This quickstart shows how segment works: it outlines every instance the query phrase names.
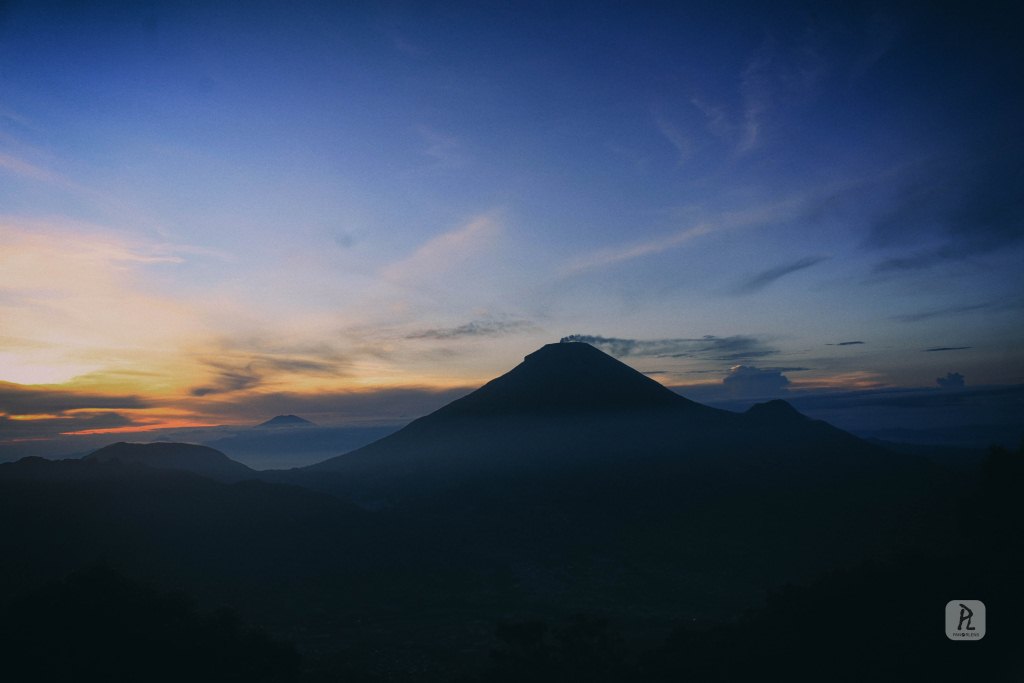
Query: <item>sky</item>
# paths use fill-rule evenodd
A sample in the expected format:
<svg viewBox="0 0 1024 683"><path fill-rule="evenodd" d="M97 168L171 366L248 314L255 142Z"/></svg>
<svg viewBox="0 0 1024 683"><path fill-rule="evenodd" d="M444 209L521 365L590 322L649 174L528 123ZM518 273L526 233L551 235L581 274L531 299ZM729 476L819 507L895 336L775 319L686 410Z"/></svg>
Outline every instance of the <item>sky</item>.
<svg viewBox="0 0 1024 683"><path fill-rule="evenodd" d="M1024 383L1023 53L1014 31L1021 18L1011 3L664 3L145 3L0 2L0 432L0 440L30 440L50 435L242 423L297 411L331 423L402 419L508 370L539 346L566 338L588 341L686 395L726 398L920 387L938 391Z"/></svg>

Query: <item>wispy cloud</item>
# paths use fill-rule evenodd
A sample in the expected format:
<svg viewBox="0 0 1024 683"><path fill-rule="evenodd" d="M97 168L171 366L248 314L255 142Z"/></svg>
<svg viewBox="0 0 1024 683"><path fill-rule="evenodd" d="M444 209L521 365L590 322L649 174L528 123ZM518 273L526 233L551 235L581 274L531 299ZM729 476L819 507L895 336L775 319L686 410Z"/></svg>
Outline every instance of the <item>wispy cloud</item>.
<svg viewBox="0 0 1024 683"><path fill-rule="evenodd" d="M8 154L0 152L0 168L10 173L23 177L42 182L65 184L67 181L60 175L44 168Z"/></svg>
<svg viewBox="0 0 1024 683"><path fill-rule="evenodd" d="M692 96L689 102L703 114L709 131L718 138L727 139L733 136L735 127L730 120L724 108L710 103L701 97L697 96Z"/></svg>
<svg viewBox="0 0 1024 683"><path fill-rule="evenodd" d="M675 149L677 158L677 164L682 164L689 159L693 152L691 140L672 122L661 111L654 111L654 117L655 125L660 133L671 145Z"/></svg>
<svg viewBox="0 0 1024 683"><path fill-rule="evenodd" d="M453 168L463 166L469 162L470 158L460 139L455 136L426 125L418 125L416 131L423 143L422 154L433 160L438 167Z"/></svg>
<svg viewBox="0 0 1024 683"><path fill-rule="evenodd" d="M831 343L825 344L831 346L841 346L862 345L866 342L858 340L854 341L847 341L836 343Z"/></svg>
<svg viewBox="0 0 1024 683"><path fill-rule="evenodd" d="M740 88L743 101L741 136L737 146L737 151L742 154L752 151L760 142L762 126L762 119L770 104L770 90L767 73L770 63L770 57L763 51L749 61L742 74Z"/></svg>
<svg viewBox="0 0 1024 683"><path fill-rule="evenodd" d="M971 349L971 346L958 346L956 347L934 347L925 349L922 351L929 352L936 352L953 351Z"/></svg>
<svg viewBox="0 0 1024 683"><path fill-rule="evenodd" d="M400 53L408 57L418 60L425 58L429 55L429 51L425 49L421 46L413 42L403 35L398 33L392 33L390 37L392 46Z"/></svg>
<svg viewBox="0 0 1024 683"><path fill-rule="evenodd" d="M535 329L534 324L524 321L476 320L459 326L444 328L434 328L422 330L408 334L405 339L448 340L452 339L478 337L493 337L507 335Z"/></svg>
<svg viewBox="0 0 1024 683"><path fill-rule="evenodd" d="M567 266L566 271L571 274L613 265L638 258L655 254L680 246L713 230L711 224L701 224L662 237L626 246L614 247L598 250L582 256L574 260Z"/></svg>
<svg viewBox="0 0 1024 683"><path fill-rule="evenodd" d="M476 217L459 227L434 237L422 245L406 258L390 264L381 271L381 275L387 279L395 281L406 281L435 276L493 246L502 232L501 224L493 214L485 214Z"/></svg>
<svg viewBox="0 0 1024 683"><path fill-rule="evenodd" d="M764 289L773 283L787 275L809 268L829 258L825 256L813 256L799 259L795 261L762 271L747 279L734 289L734 294L750 294Z"/></svg>
<svg viewBox="0 0 1024 683"><path fill-rule="evenodd" d="M246 390L257 386L262 380L262 375L254 369L252 363L242 367L233 367L226 363L208 362L209 366L215 370L214 375L205 384L191 388L189 392L192 396L201 397L213 394L231 393Z"/></svg>
<svg viewBox="0 0 1024 683"><path fill-rule="evenodd" d="M916 322L938 318L953 316L991 308L993 304L989 302L976 304L943 307L914 313L896 315L893 319L903 322Z"/></svg>
<svg viewBox="0 0 1024 683"><path fill-rule="evenodd" d="M90 411L120 409L142 409L150 406L150 402L136 395L114 395L74 391L58 387L26 386L14 383L0 381L0 412L10 415L37 415L42 414L61 415L77 411Z"/></svg>
<svg viewBox="0 0 1024 683"><path fill-rule="evenodd" d="M740 335L721 337L710 335L698 338L678 338L647 340L576 334L561 338L562 343L583 342L600 348L617 357L642 356L676 358L689 358L731 362L774 355L778 351L769 346L762 340L754 336Z"/></svg>
<svg viewBox="0 0 1024 683"><path fill-rule="evenodd" d="M689 102L704 115L706 125L710 133L730 146L734 154L741 156L751 153L762 146L772 115L776 110L806 98L813 92L829 67L821 55L822 36L812 26L807 26L802 33L791 40L779 41L767 36L747 60L738 76L739 84L738 93L730 94L726 101L732 101L738 94L739 106L724 105L703 93L694 93Z"/></svg>
<svg viewBox="0 0 1024 683"><path fill-rule="evenodd" d="M875 272L887 273L928 268L944 263L960 261L1024 242L1024 163L1019 142L982 145L968 153L928 159L903 168L896 179L887 179L888 192L882 187L882 207L871 220L865 246L871 249L901 252L886 257L876 265Z"/></svg>
<svg viewBox="0 0 1024 683"><path fill-rule="evenodd" d="M29 119L23 115L1 104L0 105L0 120L9 122L20 128L34 131L38 130L37 126Z"/></svg>
<svg viewBox="0 0 1024 683"><path fill-rule="evenodd" d="M350 376L352 359L327 345L313 347L276 344L261 338L225 338L220 340L206 352L211 355L198 361L208 370L203 382L189 389L190 395L200 397L215 394L230 394L247 391L268 385L277 385L287 382L299 384L310 378L326 378L335 379Z"/></svg>
<svg viewBox="0 0 1024 683"><path fill-rule="evenodd" d="M703 236L714 232L775 224L794 218L803 210L808 200L806 196L794 196L782 200L739 210L722 212L711 219L698 222L694 225L653 239L590 251L571 260L563 269L563 274L572 275L621 263L675 249Z"/></svg>
<svg viewBox="0 0 1024 683"><path fill-rule="evenodd" d="M118 412L106 411L94 412L82 411L68 414L35 416L31 419L12 419L6 416L0 415L0 447L0 455L5 455L5 451L20 453L24 442L47 441L63 434L87 432L94 430L109 430L125 428L135 424L132 418ZM73 449L67 446L68 451Z"/></svg>

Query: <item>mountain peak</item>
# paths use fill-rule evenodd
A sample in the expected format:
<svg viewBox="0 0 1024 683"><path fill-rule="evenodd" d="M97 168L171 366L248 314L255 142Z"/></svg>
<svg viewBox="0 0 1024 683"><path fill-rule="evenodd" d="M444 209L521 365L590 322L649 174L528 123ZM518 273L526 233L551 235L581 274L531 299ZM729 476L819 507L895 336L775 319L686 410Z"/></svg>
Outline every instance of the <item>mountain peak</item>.
<svg viewBox="0 0 1024 683"><path fill-rule="evenodd" d="M773 420L808 420L809 418L798 411L790 404L784 400L780 399L776 399L761 403L756 404L747 410L746 414L754 417Z"/></svg>
<svg viewBox="0 0 1024 683"><path fill-rule="evenodd" d="M582 342L548 344L526 356L521 364L467 396L450 404L438 412L444 414L494 414L517 413L553 414L572 412L610 410L618 411L677 405L690 402L662 385L598 349Z"/></svg>
<svg viewBox="0 0 1024 683"><path fill-rule="evenodd" d="M307 426L315 426L313 422L304 419L295 415L290 414L288 415L279 415L258 425L258 427L284 427Z"/></svg>

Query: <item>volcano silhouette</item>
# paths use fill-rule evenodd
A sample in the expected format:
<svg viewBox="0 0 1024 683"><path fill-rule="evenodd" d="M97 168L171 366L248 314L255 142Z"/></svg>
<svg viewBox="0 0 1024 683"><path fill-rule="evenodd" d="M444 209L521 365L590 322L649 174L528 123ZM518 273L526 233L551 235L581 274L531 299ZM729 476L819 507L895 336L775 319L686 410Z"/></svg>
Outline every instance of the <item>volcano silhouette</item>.
<svg viewBox="0 0 1024 683"><path fill-rule="evenodd" d="M436 416L513 415L520 414L543 415L558 415L592 412L633 411L680 406L684 404L697 405L585 342L549 344L526 356L520 365L468 395L449 404L436 412Z"/></svg>
<svg viewBox="0 0 1024 683"><path fill-rule="evenodd" d="M641 480L664 478L692 488L700 480L717 489L740 481L743 487L828 479L888 465L887 452L825 423L805 417L782 400L762 404L743 414L713 408L688 400L585 342L550 344L526 356L520 365L476 390L368 446L305 468L308 474L337 473L329 487L353 499L384 501L435 496L444 491L483 485L493 488L514 479L540 486L547 479L601 482L631 482L640 488L661 483L636 484Z"/></svg>

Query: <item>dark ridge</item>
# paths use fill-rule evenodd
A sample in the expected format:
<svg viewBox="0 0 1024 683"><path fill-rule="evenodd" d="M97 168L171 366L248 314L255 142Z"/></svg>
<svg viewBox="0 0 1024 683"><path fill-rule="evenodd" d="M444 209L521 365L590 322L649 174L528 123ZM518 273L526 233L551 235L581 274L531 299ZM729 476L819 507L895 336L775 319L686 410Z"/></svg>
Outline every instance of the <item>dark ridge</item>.
<svg viewBox="0 0 1024 683"><path fill-rule="evenodd" d="M254 477L254 471L242 464L232 460L222 452L209 447L193 444L168 442L146 443L135 443L120 442L101 448L86 456L85 461L107 462L118 461L124 464L138 464L154 468L186 471L213 478L222 481L237 481Z"/></svg>

